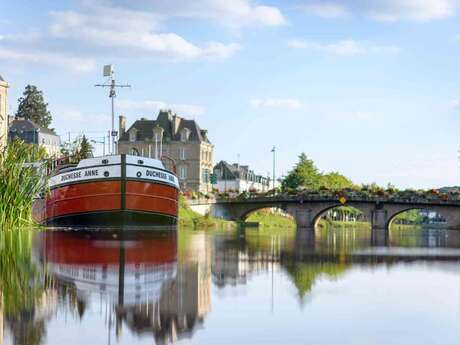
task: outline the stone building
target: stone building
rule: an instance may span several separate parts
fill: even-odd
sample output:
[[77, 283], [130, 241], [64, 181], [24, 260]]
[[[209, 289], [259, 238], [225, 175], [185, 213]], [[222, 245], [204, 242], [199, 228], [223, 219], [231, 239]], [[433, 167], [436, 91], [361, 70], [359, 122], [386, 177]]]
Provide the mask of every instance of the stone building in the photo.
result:
[[12, 140], [17, 137], [21, 139], [27, 143], [39, 145], [45, 149], [49, 157], [58, 158], [60, 155], [60, 138], [55, 132], [50, 129], [42, 127], [36, 124], [32, 121], [21, 118], [19, 118], [12, 121], [9, 128], [9, 139]]
[[272, 183], [270, 178], [255, 174], [254, 171], [249, 169], [249, 166], [245, 165], [239, 165], [238, 163], [230, 164], [224, 161], [221, 161], [214, 167], [213, 171], [216, 176], [216, 183], [212, 186], [220, 192], [242, 192], [246, 191], [259, 192], [266, 192], [272, 188]]
[[205, 193], [211, 191], [210, 175], [213, 168], [213, 151], [214, 147], [209, 141], [206, 130], [201, 129], [195, 121], [182, 118], [169, 110], [160, 111], [156, 121], [142, 118], [134, 122], [129, 129], [126, 129], [126, 117], [120, 116], [119, 122], [119, 131], [118, 152], [154, 158], [162, 159], [168, 169], [176, 171], [182, 191], [199, 191]]
[[0, 75], [0, 149], [6, 146], [8, 137], [8, 90], [9, 86], [7, 82]]

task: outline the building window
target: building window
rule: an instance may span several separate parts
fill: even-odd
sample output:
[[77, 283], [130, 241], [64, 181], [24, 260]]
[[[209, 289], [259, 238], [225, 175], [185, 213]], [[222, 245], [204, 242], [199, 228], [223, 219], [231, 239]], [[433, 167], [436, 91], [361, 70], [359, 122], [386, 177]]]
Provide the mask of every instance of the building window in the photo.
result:
[[137, 133], [138, 132], [134, 129], [132, 129], [129, 133], [129, 140], [132, 142], [136, 141]]
[[203, 169], [202, 175], [202, 179], [204, 183], [209, 183], [210, 177], [209, 169]]
[[183, 128], [180, 134], [181, 140], [183, 142], [184, 142], [188, 141], [190, 132], [190, 130], [186, 128]]
[[132, 148], [131, 150], [131, 154], [137, 156], [139, 156], [139, 152], [137, 148]]
[[180, 166], [179, 169], [179, 178], [183, 180], [187, 178], [187, 166]]
[[184, 148], [179, 148], [179, 154], [180, 160], [186, 160], [186, 149]]

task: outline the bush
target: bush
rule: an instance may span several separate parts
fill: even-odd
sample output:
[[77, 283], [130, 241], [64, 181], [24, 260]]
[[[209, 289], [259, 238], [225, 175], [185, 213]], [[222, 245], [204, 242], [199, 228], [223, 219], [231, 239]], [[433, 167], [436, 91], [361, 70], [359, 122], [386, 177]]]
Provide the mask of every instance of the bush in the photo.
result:
[[[42, 149], [37, 151], [34, 147], [19, 140], [15, 140], [0, 153], [0, 223], [2, 228], [11, 227], [15, 227], [26, 224], [32, 224], [32, 206], [34, 199], [38, 196], [40, 192], [45, 192], [46, 182], [46, 165], [43, 159], [45, 155]], [[41, 171], [30, 167], [26, 167], [24, 163], [29, 163], [34, 160], [42, 162], [43, 169]]]

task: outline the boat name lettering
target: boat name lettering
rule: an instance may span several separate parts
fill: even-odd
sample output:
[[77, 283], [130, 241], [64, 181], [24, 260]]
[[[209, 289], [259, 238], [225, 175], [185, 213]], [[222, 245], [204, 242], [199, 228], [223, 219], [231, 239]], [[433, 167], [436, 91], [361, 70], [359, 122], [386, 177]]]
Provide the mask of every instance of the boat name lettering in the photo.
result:
[[146, 172], [146, 176], [157, 177], [163, 179], [167, 179], [167, 174], [163, 172], [151, 170], [147, 170]]
[[88, 170], [86, 171], [85, 172], [85, 176], [98, 176], [98, 170]]
[[146, 176], [149, 177], [154, 177], [162, 179], [167, 180], [174, 183], [175, 181], [173, 176], [164, 172], [152, 170], [146, 170]]
[[72, 179], [80, 178], [81, 176], [81, 171], [76, 171], [78, 172], [74, 172], [66, 174], [61, 176], [61, 182], [66, 181]]

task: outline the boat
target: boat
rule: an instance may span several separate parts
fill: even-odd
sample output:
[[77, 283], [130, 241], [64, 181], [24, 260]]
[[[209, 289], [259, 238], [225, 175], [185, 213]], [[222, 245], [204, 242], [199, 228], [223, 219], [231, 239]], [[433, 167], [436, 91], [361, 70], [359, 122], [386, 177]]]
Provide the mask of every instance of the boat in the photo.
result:
[[178, 180], [175, 173], [166, 169], [161, 160], [124, 154], [106, 156], [84, 159], [77, 164], [58, 167], [48, 178], [48, 189], [42, 196], [34, 201], [33, 208], [33, 219], [44, 226], [67, 227], [90, 227], [161, 226], [171, 226], [177, 224], [179, 188]]

